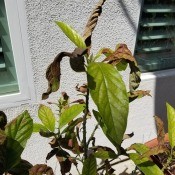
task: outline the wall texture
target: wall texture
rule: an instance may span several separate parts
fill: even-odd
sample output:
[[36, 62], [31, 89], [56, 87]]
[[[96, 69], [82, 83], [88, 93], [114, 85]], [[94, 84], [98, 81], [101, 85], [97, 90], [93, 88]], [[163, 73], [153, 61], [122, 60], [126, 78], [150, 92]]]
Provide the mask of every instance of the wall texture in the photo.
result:
[[[41, 101], [41, 95], [47, 88], [47, 83], [45, 77], [45, 72], [48, 65], [59, 52], [64, 51], [73, 51], [74, 45], [67, 39], [54, 22], [56, 20], [65, 22], [71, 25], [80, 33], [82, 33], [90, 12], [98, 0], [34, 0], [25, 0], [25, 8], [26, 10], [28, 35], [30, 50], [30, 54], [32, 62], [34, 82], [36, 94], [36, 102], [33, 104], [26, 104], [5, 110], [10, 119], [14, 117], [26, 108], [29, 111], [36, 122], [38, 104], [46, 102]], [[126, 43], [133, 53], [134, 51], [141, 4], [141, 0], [109, 0], [104, 4], [103, 12], [99, 20], [98, 26], [96, 28], [93, 37], [93, 52], [95, 53], [102, 47], [109, 47], [114, 48], [117, 43]], [[152, 97], [146, 97], [137, 101], [132, 103], [130, 107], [128, 126], [127, 132], [134, 132], [135, 134], [133, 138], [125, 142], [124, 145], [127, 146], [135, 142], [144, 142], [154, 137], [155, 135], [155, 129], [153, 116], [155, 112], [155, 102], [159, 95], [154, 91], [157, 88], [156, 81], [165, 81], [173, 80], [173, 75], [167, 78], [166, 74], [160, 78], [144, 78], [139, 89], [151, 90]], [[62, 69], [61, 86], [59, 91], [51, 95], [48, 101], [57, 101], [60, 92], [65, 91], [74, 99], [76, 97], [74, 88], [77, 82], [80, 84], [86, 82], [85, 76], [74, 72], [69, 67], [69, 62], [67, 58], [62, 61]], [[47, 144], [50, 140], [33, 135], [28, 144], [28, 146], [23, 155], [27, 159], [33, 163], [45, 163], [45, 157], [50, 148]], [[105, 138], [101, 137], [101, 131], [97, 131], [97, 136], [101, 144], [108, 143]], [[53, 168], [58, 167], [54, 159], [48, 162]], [[124, 74], [123, 77], [126, 82], [128, 79], [128, 75]], [[162, 109], [164, 105], [164, 97], [161, 101]], [[163, 84], [161, 91], [163, 91], [167, 84]], [[91, 119], [90, 123], [93, 123], [93, 119]]]

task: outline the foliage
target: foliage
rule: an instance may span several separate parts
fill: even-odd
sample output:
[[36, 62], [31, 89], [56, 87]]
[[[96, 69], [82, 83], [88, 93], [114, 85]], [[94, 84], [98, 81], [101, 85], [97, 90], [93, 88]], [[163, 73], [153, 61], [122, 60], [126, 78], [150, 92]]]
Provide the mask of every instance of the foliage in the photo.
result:
[[28, 173], [28, 169], [29, 169], [33, 166], [28, 162], [26, 161], [21, 159], [21, 155], [26, 145], [27, 140], [29, 139], [32, 133], [33, 129], [33, 121], [27, 111], [25, 111], [20, 115], [11, 121], [12, 122], [7, 123], [7, 118], [5, 114], [1, 111], [0, 112], [0, 117], [4, 118], [0, 122], [1, 129], [0, 130], [0, 174], [7, 173], [7, 172], [13, 175], [27, 175]]
[[[154, 153], [165, 151], [164, 142], [164, 132], [159, 125], [158, 130], [159, 144], [155, 149], [151, 150], [140, 144], [132, 145], [130, 149], [135, 150], [137, 153], [128, 153], [128, 150], [122, 147], [123, 140], [132, 137], [134, 134], [125, 134], [128, 119], [129, 103], [139, 98], [146, 96], [150, 96], [149, 91], [138, 90], [140, 82], [140, 72], [136, 61], [131, 52], [125, 44], [117, 44], [114, 50], [110, 48], [101, 48], [94, 56], [91, 52], [92, 43], [91, 38], [99, 17], [102, 12], [102, 8], [106, 0], [100, 0], [90, 16], [84, 31], [83, 36], [79, 35], [74, 29], [64, 22], [56, 21], [56, 23], [63, 32], [77, 47], [73, 52], [60, 52], [46, 70], [46, 78], [48, 82], [48, 90], [42, 95], [42, 99], [46, 100], [52, 92], [56, 92], [60, 88], [61, 72], [61, 62], [63, 58], [70, 57], [70, 67], [77, 73], [83, 72], [87, 77], [86, 82], [82, 85], [76, 85], [76, 89], [80, 98], [73, 100], [69, 97], [67, 93], [63, 92], [61, 96], [56, 103], [49, 102], [50, 105], [55, 105], [56, 112], [53, 112], [51, 108], [45, 105], [40, 105], [38, 112], [38, 117], [41, 122], [33, 124], [28, 112], [26, 111], [7, 125], [7, 119], [4, 113], [0, 113], [0, 174], [8, 172], [14, 175], [16, 174], [31, 175], [46, 174], [50, 175], [54, 174], [53, 169], [45, 164], [38, 164], [34, 166], [20, 158], [21, 154], [25, 147], [26, 143], [32, 132], [38, 133], [43, 137], [50, 138], [51, 151], [46, 155], [46, 161], [50, 160], [55, 155], [60, 165], [60, 173], [64, 175], [71, 172], [72, 164], [77, 170], [78, 174], [87, 175], [94, 175], [99, 174], [112, 175], [115, 170], [113, 166], [118, 163], [118, 159], [120, 155], [126, 156], [134, 161], [135, 163], [145, 175], [150, 174], [162, 175], [163, 173], [160, 169], [149, 157]], [[96, 145], [96, 140], [95, 136], [96, 130], [100, 127], [105, 135], [116, 149], [99, 145]], [[167, 105], [169, 122], [169, 135], [172, 149], [175, 145], [174, 136], [174, 128], [172, 122], [173, 121], [174, 109]], [[130, 69], [129, 78], [129, 87], [126, 86], [121, 75], [121, 71], [125, 71], [127, 68]], [[87, 122], [93, 116], [96, 120], [93, 131], [88, 131], [87, 126]], [[96, 110], [90, 108], [89, 101], [90, 96], [97, 107]], [[83, 168], [79, 171], [79, 163]], [[162, 125], [159, 119], [156, 118], [158, 122]], [[100, 164], [97, 159], [101, 160]]]
[[[164, 126], [163, 122], [159, 117], [155, 116], [155, 120], [157, 128], [157, 138], [158, 144], [151, 148], [149, 148], [145, 145], [141, 144], [134, 144], [129, 148], [136, 151], [136, 153], [132, 153], [131, 152], [130, 157], [139, 168], [143, 171], [145, 175], [152, 175], [150, 174], [162, 175], [165, 173], [172, 174], [168, 171], [172, 169], [171, 167], [174, 163], [173, 164], [175, 157], [174, 148], [175, 144], [174, 140], [175, 128], [175, 110], [171, 105], [167, 103], [166, 105], [167, 109], [168, 127], [169, 142], [169, 146], [167, 146], [167, 144], [165, 140], [165, 135]], [[154, 156], [164, 154], [162, 153], [166, 154], [166, 161], [159, 165], [160, 168], [154, 164], [153, 165]], [[150, 157], [152, 157], [152, 160], [150, 160]], [[159, 169], [161, 168], [162, 170]]]

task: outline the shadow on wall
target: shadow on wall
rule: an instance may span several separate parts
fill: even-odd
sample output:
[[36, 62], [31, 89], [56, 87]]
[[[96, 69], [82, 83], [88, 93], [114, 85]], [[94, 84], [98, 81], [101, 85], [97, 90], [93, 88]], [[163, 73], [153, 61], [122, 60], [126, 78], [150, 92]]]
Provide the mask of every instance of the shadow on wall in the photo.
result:
[[[117, 1], [119, 4], [121, 8], [119, 8], [123, 10], [124, 16], [126, 16], [126, 17], [128, 21], [128, 22], [135, 33], [137, 33], [137, 24], [132, 21], [134, 21], [131, 17], [130, 13], [127, 7], [127, 6], [123, 0], [118, 0], [120, 1], [117, 0]], [[140, 5], [141, 7], [142, 0], [138, 0], [138, 2]]]
[[156, 79], [155, 94], [155, 115], [159, 116], [164, 122], [165, 124], [166, 132], [167, 130], [167, 117], [166, 106], [166, 102], [168, 102], [171, 106], [175, 107], [175, 69], [174, 71], [174, 76], [173, 74], [169, 76], [163, 76]]

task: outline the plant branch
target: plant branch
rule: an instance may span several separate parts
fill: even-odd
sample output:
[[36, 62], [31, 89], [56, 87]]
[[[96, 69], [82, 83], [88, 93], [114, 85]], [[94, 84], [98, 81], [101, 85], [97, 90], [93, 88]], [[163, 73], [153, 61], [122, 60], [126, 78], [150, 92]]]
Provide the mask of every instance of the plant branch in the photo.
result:
[[95, 134], [95, 132], [98, 128], [99, 124], [97, 124], [94, 129], [87, 143], [87, 148], [89, 146], [90, 142], [93, 138]]
[[84, 152], [84, 156], [86, 160], [87, 156], [88, 145], [86, 141], [86, 132], [87, 134], [86, 127], [86, 123], [87, 117], [89, 110], [89, 90], [87, 87], [86, 101], [86, 107], [85, 112], [83, 118], [83, 140]]
[[[127, 158], [120, 160], [109, 165], [113, 166], [126, 161], [131, 159], [127, 157]], [[99, 171], [104, 169], [106, 165], [106, 163], [104, 164], [100, 167], [96, 170]]]

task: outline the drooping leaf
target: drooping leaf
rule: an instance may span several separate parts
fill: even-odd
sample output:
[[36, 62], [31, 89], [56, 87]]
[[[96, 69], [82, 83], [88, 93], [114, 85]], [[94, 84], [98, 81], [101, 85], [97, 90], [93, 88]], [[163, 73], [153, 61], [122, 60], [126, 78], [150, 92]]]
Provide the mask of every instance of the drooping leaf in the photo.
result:
[[32, 168], [32, 164], [25, 160], [22, 160], [18, 163], [20, 164], [18, 164], [13, 168], [8, 171], [8, 173], [12, 174], [13, 175], [29, 175], [29, 169]]
[[130, 72], [129, 83], [130, 92], [132, 92], [136, 89], [137, 89], [139, 85], [141, 80], [140, 77], [140, 71], [137, 65], [137, 63], [134, 57], [133, 57], [131, 52], [128, 48], [126, 44], [118, 44], [114, 52], [104, 59], [103, 62], [105, 61], [111, 64], [115, 65], [120, 64], [120, 63], [123, 59], [126, 62], [128, 62], [131, 70]]
[[155, 163], [151, 161], [147, 158], [140, 159], [140, 155], [136, 153], [130, 153], [129, 155], [130, 159], [134, 162], [145, 175], [164, 175], [164, 174], [160, 169]]
[[124, 60], [121, 60], [116, 66], [118, 71], [125, 71], [127, 67], [128, 63]]
[[59, 150], [56, 155], [57, 158], [60, 164], [61, 172], [62, 175], [64, 175], [70, 171], [72, 162], [71, 162], [69, 158], [70, 154], [67, 152], [63, 150]]
[[131, 102], [135, 100], [136, 99], [137, 99], [141, 98], [145, 96], [150, 96], [151, 98], [150, 91], [148, 90], [145, 91], [141, 90], [137, 90], [132, 92], [130, 91], [128, 94], [129, 98], [129, 102]]
[[54, 132], [55, 128], [55, 117], [51, 109], [48, 107], [44, 105], [40, 105], [38, 112], [38, 116], [42, 122], [45, 127], [49, 130], [53, 132]]
[[92, 97], [93, 100], [97, 106], [102, 119], [105, 124], [108, 131], [108, 135], [112, 138], [113, 141], [115, 141], [116, 146], [121, 144], [126, 127], [127, 124], [128, 110], [129, 103], [125, 85], [121, 77], [121, 76], [115, 68], [111, 65], [103, 63], [90, 63], [87, 68], [88, 74], [88, 85], [90, 89], [90, 93]]
[[47, 129], [44, 125], [37, 123], [33, 123], [33, 132], [40, 132], [42, 130], [43, 131], [47, 131]]
[[89, 157], [84, 161], [83, 166], [82, 175], [96, 175], [97, 173], [97, 164], [96, 159], [93, 155], [89, 155], [91, 156]]
[[54, 173], [51, 167], [50, 167], [45, 164], [38, 164], [34, 166], [29, 170], [29, 175], [44, 175], [42, 174], [50, 175], [54, 175]]
[[157, 129], [157, 135], [158, 145], [164, 145], [165, 132], [164, 129], [164, 123], [163, 122], [159, 117], [155, 116], [155, 121]]
[[56, 23], [67, 37], [79, 48], [83, 48], [82, 49], [86, 48], [86, 45], [84, 41], [83, 37], [80, 36], [72, 27], [65, 23], [63, 22], [58, 21], [54, 22]]
[[71, 53], [69, 52], [62, 52], [57, 55], [54, 59], [54, 60], [48, 67], [46, 71], [46, 78], [48, 82], [48, 87], [47, 92], [46, 92], [42, 94], [42, 98], [43, 100], [47, 99], [52, 92], [56, 92], [59, 88], [60, 84], [61, 72], [60, 64], [62, 60], [63, 57], [69, 57], [70, 59], [70, 65], [73, 70], [77, 72], [81, 72], [85, 71], [84, 64], [84, 59], [83, 55], [87, 53], [87, 49], [83, 49], [77, 48]]
[[5, 125], [7, 124], [7, 118], [6, 114], [2, 111], [0, 111], [0, 129], [3, 130], [5, 129]]
[[61, 115], [59, 121], [59, 127], [61, 128], [63, 127], [76, 117], [82, 112], [85, 108], [84, 104], [77, 104], [73, 105], [64, 111]]
[[100, 0], [93, 11], [92, 12], [86, 25], [83, 36], [84, 39], [87, 47], [91, 46], [91, 41], [92, 33], [96, 26], [98, 21], [98, 17], [101, 15], [102, 11], [102, 7], [104, 3], [107, 0]]
[[28, 112], [29, 111], [24, 111], [23, 113], [16, 118], [11, 121], [7, 126], [6, 124], [5, 131], [7, 137], [17, 141], [24, 149], [25, 146], [27, 141], [30, 137], [32, 133], [33, 129], [33, 121]]
[[166, 103], [167, 110], [168, 124], [168, 130], [169, 140], [171, 148], [174, 148], [175, 144], [175, 110], [170, 104]]

